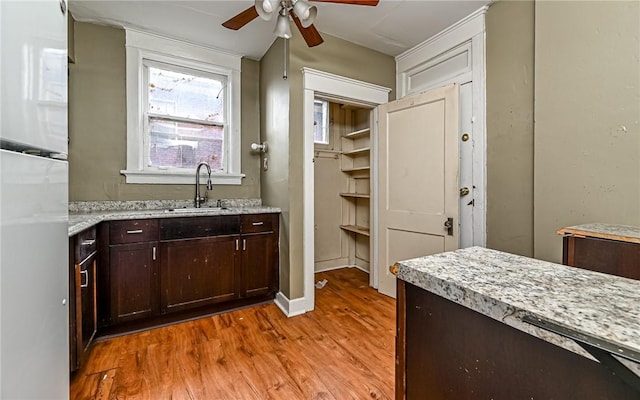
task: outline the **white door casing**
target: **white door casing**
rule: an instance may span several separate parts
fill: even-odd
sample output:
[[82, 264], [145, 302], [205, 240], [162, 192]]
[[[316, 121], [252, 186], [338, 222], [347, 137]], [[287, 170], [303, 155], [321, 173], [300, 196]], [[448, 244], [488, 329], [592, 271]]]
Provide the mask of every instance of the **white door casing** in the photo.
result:
[[[313, 160], [314, 152], [313, 127], [313, 102], [317, 96], [338, 101], [343, 101], [364, 106], [374, 107], [387, 102], [391, 89], [384, 87], [305, 67], [302, 71], [303, 75], [303, 107], [304, 111], [303, 120], [304, 129], [303, 148], [304, 155], [303, 172], [303, 245], [304, 297], [299, 299], [288, 299], [279, 292], [276, 297], [276, 304], [289, 316], [301, 314], [314, 309], [314, 166]], [[375, 263], [376, 254], [374, 249], [372, 267]], [[374, 164], [372, 173], [375, 177], [376, 170]], [[372, 222], [373, 227], [376, 223], [375, 218]]]
[[[396, 292], [395, 276], [390, 273], [388, 267], [398, 261], [457, 249], [459, 240], [458, 215], [459, 192], [458, 187], [459, 85], [454, 84], [398, 100], [380, 106], [378, 110], [378, 227], [375, 233], [378, 243], [379, 292], [394, 297]], [[449, 217], [452, 221], [451, 229], [445, 227]]]
[[488, 6], [483, 7], [437, 34], [396, 57], [396, 78], [398, 98], [415, 94], [453, 83], [460, 83], [460, 115], [461, 119], [460, 134], [468, 133], [469, 137], [468, 141], [460, 143], [460, 186], [469, 188], [470, 194], [460, 197], [460, 247], [475, 245], [486, 246], [486, 183], [485, 71], [485, 16]]

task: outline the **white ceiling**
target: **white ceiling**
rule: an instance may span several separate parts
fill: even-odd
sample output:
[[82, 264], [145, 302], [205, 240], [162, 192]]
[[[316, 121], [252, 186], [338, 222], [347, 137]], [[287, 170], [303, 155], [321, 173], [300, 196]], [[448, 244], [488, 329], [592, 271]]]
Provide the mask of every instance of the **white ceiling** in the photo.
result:
[[[173, 0], [141, 0], [129, 1], [107, 0], [70, 0], [69, 7], [74, 18], [80, 21], [135, 28], [228, 51], [257, 60], [263, 56], [275, 39], [273, 32], [276, 20], [267, 21], [257, 18], [238, 31], [229, 30], [221, 26], [223, 22], [254, 4], [253, 0], [211, 0], [207, 1]], [[381, 0], [376, 7], [315, 2], [319, 12], [315, 24], [319, 32], [328, 34], [392, 56], [397, 55], [429, 38], [483, 6], [489, 4], [491, 0], [444, 0], [440, 1], [424, 0]]]

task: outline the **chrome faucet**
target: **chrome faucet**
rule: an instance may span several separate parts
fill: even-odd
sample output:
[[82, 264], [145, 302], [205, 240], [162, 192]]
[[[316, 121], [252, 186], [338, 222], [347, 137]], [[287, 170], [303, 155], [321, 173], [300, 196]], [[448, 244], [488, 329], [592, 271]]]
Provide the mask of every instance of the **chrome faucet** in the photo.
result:
[[[200, 208], [202, 203], [207, 202], [208, 198], [208, 190], [212, 190], [213, 188], [211, 180], [211, 169], [208, 163], [204, 162], [200, 162], [196, 169], [196, 189], [194, 202], [195, 208]], [[205, 166], [207, 170], [208, 176], [207, 184], [205, 193], [204, 197], [201, 196], [200, 191], [200, 167]]]

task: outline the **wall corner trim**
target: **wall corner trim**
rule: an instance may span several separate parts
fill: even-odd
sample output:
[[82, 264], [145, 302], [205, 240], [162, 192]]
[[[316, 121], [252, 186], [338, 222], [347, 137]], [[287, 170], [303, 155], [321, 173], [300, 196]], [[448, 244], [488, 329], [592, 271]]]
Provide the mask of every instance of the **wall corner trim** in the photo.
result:
[[279, 309], [289, 318], [304, 314], [308, 311], [312, 311], [307, 309], [307, 302], [305, 298], [300, 298], [291, 300], [286, 297], [282, 292], [278, 292], [275, 297], [274, 302]]

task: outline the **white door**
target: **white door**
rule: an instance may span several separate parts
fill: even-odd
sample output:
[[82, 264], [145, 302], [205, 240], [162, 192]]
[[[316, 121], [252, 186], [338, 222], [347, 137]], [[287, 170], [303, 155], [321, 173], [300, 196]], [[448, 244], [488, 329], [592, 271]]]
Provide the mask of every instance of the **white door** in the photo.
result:
[[378, 224], [377, 235], [378, 245], [379, 291], [395, 298], [396, 290], [395, 276], [390, 273], [388, 267], [398, 261], [458, 249], [458, 236], [459, 190], [458, 185], [459, 85], [453, 84], [379, 106], [378, 139], [379, 164], [378, 177]]

